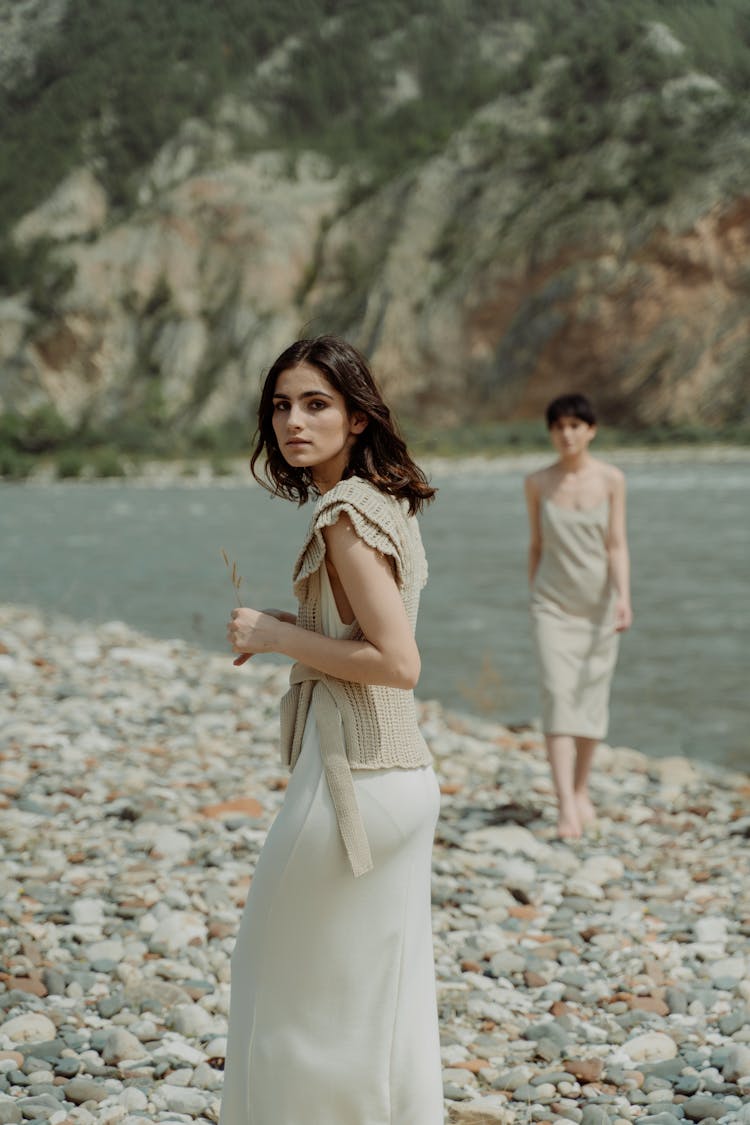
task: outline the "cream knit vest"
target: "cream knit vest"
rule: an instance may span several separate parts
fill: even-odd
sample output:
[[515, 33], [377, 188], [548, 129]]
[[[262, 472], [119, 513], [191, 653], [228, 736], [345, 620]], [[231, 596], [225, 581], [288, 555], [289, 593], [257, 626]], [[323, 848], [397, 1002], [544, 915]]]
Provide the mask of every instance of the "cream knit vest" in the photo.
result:
[[[413, 692], [388, 687], [360, 684], [338, 679], [297, 663], [290, 673], [290, 688], [281, 701], [281, 760], [293, 770], [298, 758], [308, 711], [312, 704], [319, 730], [323, 761], [342, 836], [355, 875], [363, 874], [372, 867], [369, 847], [356, 803], [350, 769], [415, 768], [431, 764], [431, 755], [418, 726]], [[395, 577], [411, 626], [415, 628], [420, 592], [427, 579], [427, 565], [416, 519], [410, 518], [400, 502], [359, 477], [344, 479], [318, 499], [301, 552], [294, 568], [294, 590], [299, 602], [298, 625], [321, 633], [320, 592], [320, 569], [326, 555], [322, 529], [335, 523], [343, 512], [348, 515], [356, 532], [367, 544], [393, 560]], [[356, 620], [349, 627], [346, 639], [365, 639]]]

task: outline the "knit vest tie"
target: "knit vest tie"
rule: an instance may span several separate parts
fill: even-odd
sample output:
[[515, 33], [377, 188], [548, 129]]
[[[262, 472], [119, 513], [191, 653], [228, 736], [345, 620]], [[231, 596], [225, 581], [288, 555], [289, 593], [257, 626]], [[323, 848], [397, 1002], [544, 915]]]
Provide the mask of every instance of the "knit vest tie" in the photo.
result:
[[303, 664], [295, 663], [290, 674], [290, 685], [312, 683], [311, 704], [318, 732], [324, 771], [335, 811], [339, 830], [354, 876], [358, 877], [372, 869], [373, 865], [368, 839], [357, 801], [351, 770], [347, 756], [340, 713], [323, 673]]

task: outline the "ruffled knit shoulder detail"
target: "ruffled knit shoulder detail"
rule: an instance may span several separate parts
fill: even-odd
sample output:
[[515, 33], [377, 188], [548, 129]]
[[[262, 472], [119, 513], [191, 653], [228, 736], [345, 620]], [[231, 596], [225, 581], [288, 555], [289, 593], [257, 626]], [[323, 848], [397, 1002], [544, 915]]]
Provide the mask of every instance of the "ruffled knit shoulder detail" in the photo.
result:
[[400, 502], [361, 478], [353, 477], [341, 481], [317, 501], [304, 543], [296, 562], [293, 573], [294, 591], [299, 600], [304, 600], [306, 580], [320, 568], [325, 556], [324, 527], [334, 525], [343, 512], [348, 515], [358, 536], [374, 549], [394, 559], [397, 584], [402, 588], [416, 578], [416, 587], [421, 588], [426, 580], [426, 562], [418, 532], [415, 537], [409, 525], [417, 521], [410, 520]]

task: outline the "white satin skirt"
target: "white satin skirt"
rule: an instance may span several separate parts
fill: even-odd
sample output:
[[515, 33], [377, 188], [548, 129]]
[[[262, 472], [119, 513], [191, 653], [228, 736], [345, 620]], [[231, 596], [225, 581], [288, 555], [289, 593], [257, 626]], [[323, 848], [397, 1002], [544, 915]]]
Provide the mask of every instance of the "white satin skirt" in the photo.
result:
[[300, 757], [292, 774], [283, 805], [270, 830], [255, 871], [232, 959], [231, 1009], [220, 1125], [442, 1125], [444, 1118], [431, 922], [431, 851], [439, 807], [439, 789], [432, 767], [353, 772], [355, 790], [373, 855], [374, 870], [355, 880], [341, 842], [322, 764], [317, 731], [312, 713], [308, 718]]

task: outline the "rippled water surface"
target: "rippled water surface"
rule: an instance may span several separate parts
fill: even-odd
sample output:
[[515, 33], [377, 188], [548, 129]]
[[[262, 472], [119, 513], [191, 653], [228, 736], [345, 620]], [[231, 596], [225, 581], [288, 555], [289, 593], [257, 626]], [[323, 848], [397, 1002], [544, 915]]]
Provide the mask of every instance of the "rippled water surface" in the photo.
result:
[[[127, 482], [6, 486], [0, 487], [0, 601], [34, 604], [93, 621], [120, 619], [157, 636], [182, 637], [210, 648], [224, 648], [224, 623], [234, 595], [220, 552], [223, 546], [243, 577], [243, 599], [249, 604], [292, 608], [290, 572], [309, 514], [254, 487], [227, 483], [157, 487]], [[635, 626], [624, 639], [614, 683], [610, 743], [631, 745], [651, 755], [685, 754], [750, 770], [750, 752], [746, 724], [748, 689], [748, 589], [750, 464], [691, 464], [687, 462], [627, 467]], [[420, 611], [419, 637], [423, 661], [420, 697], [437, 697], [450, 706], [521, 723], [539, 714], [526, 605], [526, 523], [521, 470], [505, 466], [492, 471], [440, 470], [434, 477], [440, 496], [420, 521], [431, 573]]]

